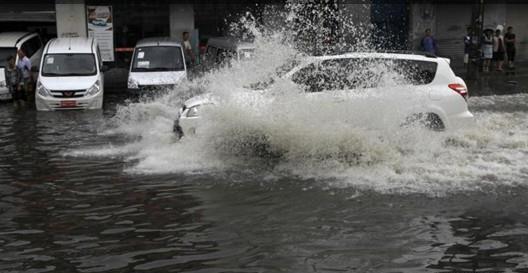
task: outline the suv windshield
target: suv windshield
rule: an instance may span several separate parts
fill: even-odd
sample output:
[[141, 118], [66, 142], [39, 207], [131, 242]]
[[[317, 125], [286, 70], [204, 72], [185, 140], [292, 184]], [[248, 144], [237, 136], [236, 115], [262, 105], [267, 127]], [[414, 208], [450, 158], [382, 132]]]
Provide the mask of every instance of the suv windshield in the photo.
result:
[[0, 67], [5, 67], [7, 64], [7, 58], [10, 56], [16, 57], [16, 48], [0, 48]]
[[44, 62], [42, 68], [42, 76], [83, 76], [96, 75], [97, 71], [96, 67], [95, 58], [93, 54], [47, 54], [44, 59]]
[[132, 68], [132, 72], [145, 72], [168, 71], [180, 71], [184, 70], [184, 62], [181, 49], [179, 46], [153, 46], [151, 47], [143, 47], [137, 48], [134, 57]]

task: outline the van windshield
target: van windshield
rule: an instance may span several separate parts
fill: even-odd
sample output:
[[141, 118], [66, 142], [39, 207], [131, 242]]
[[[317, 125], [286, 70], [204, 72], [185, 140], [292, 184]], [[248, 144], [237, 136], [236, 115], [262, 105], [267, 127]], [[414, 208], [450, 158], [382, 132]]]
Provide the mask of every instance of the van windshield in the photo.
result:
[[7, 65], [7, 58], [10, 56], [12, 56], [16, 58], [16, 52], [17, 54], [16, 48], [12, 48], [8, 47], [6, 48], [0, 48], [0, 67], [6, 67]]
[[93, 54], [47, 54], [44, 58], [42, 68], [42, 75], [51, 77], [56, 76], [85, 76], [96, 75], [97, 73], [95, 58]]
[[136, 49], [134, 57], [131, 72], [145, 72], [168, 71], [180, 71], [184, 70], [184, 62], [181, 49], [179, 46], [154, 46], [150, 47], [140, 47]]

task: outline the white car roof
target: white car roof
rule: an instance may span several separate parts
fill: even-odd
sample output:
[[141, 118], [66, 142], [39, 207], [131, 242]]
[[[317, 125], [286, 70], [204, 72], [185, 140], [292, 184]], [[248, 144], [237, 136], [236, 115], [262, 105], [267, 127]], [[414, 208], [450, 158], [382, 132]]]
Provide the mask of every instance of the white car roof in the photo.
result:
[[137, 42], [136, 47], [160, 46], [177, 46], [181, 47], [180, 41], [179, 43], [178, 40], [168, 37], [153, 37], [151, 38], [146, 38], [141, 40]]
[[0, 33], [0, 47], [16, 47], [18, 43], [26, 38], [36, 35], [36, 33], [26, 32], [2, 32], [4, 33]]
[[93, 38], [71, 37], [66, 38], [56, 38], [49, 41], [47, 47], [46, 53], [49, 54], [72, 53], [93, 53], [93, 47], [95, 42]]
[[228, 37], [214, 37], [208, 39], [208, 45], [211, 46], [228, 49], [235, 51], [242, 50], [248, 50], [255, 49], [255, 47], [252, 43], [239, 41], [237, 39]]
[[408, 52], [410, 53], [402, 53], [380, 52], [354, 52], [352, 53], [348, 53], [336, 55], [317, 56], [307, 57], [308, 60], [315, 61], [319, 61], [336, 59], [349, 58], [373, 58], [394, 59], [398, 59], [413, 60], [424, 61], [437, 62], [438, 59], [445, 59], [443, 58], [439, 58], [435, 56], [426, 54], [416, 53]]

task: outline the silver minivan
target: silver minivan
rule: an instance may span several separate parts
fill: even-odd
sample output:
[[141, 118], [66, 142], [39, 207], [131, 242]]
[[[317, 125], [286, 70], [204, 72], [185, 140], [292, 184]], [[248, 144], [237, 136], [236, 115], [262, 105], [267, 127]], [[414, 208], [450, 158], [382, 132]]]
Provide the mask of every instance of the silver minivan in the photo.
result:
[[128, 81], [128, 91], [138, 91], [146, 89], [155, 88], [172, 87], [187, 78], [187, 68], [185, 62], [184, 53], [181, 44], [177, 41], [168, 37], [162, 37], [158, 38], [148, 38], [140, 40], [137, 44], [134, 50], [129, 72]]
[[224, 64], [230, 60], [234, 60], [238, 61], [251, 58], [255, 49], [254, 45], [252, 43], [240, 41], [236, 39], [228, 37], [215, 37], [213, 38], [209, 38], [207, 42], [207, 50], [205, 54], [204, 62], [207, 67], [211, 68], [216, 66], [220, 64]]

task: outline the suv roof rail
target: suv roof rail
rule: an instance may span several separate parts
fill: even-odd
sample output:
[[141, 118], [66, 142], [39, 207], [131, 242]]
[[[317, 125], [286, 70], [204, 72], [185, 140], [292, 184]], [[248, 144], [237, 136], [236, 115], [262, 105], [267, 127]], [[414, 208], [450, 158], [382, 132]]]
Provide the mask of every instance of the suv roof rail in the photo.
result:
[[375, 52], [384, 53], [402, 54], [417, 55], [423, 56], [431, 58], [436, 58], [438, 57], [434, 54], [427, 52], [421, 51], [403, 50], [383, 50], [381, 51], [377, 51]]

